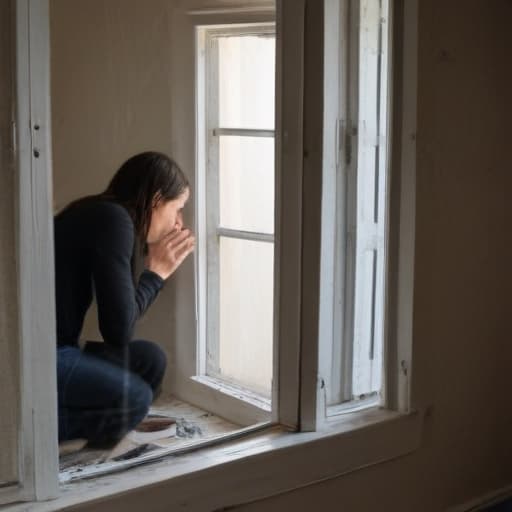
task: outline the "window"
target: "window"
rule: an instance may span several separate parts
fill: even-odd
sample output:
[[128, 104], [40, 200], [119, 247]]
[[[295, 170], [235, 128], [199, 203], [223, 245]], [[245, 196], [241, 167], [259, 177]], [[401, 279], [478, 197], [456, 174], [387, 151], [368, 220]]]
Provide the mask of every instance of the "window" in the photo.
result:
[[[175, 101], [174, 121], [192, 141], [197, 132], [198, 175], [204, 181], [196, 183], [199, 235], [197, 300], [179, 306], [184, 309], [197, 307], [200, 328], [198, 349], [185, 352], [195, 364], [177, 372], [184, 381], [179, 389], [189, 388], [192, 375], [203, 400], [220, 410], [234, 404], [218, 397], [230, 395], [248, 418], [260, 411], [259, 419], [267, 419], [272, 397], [272, 420], [297, 431], [317, 430], [316, 434], [283, 434], [261, 448], [262, 452], [277, 447], [275, 460], [282, 466], [307, 458], [312, 467], [292, 483], [265, 477], [265, 493], [277, 493], [287, 485], [303, 485], [326, 478], [325, 461], [329, 459], [329, 476], [404, 454], [417, 446], [420, 415], [400, 415], [409, 409], [414, 216], [415, 32], [416, 2], [408, 2], [404, 14], [404, 95], [402, 113], [390, 118], [390, 23], [386, 0], [282, 0], [277, 2], [277, 40], [274, 36], [273, 6], [252, 10], [246, 7], [178, 13], [175, 24], [183, 23], [180, 43], [199, 29], [197, 130], [189, 109], [194, 90]], [[55, 388], [53, 347], [52, 270], [51, 194], [48, 185], [51, 168], [48, 102], [48, 4], [41, 0], [17, 0], [19, 197], [20, 299], [22, 422], [19, 481], [4, 490], [3, 501], [45, 499], [57, 493], [55, 397], [46, 390]], [[260, 449], [248, 441], [242, 454], [233, 448], [201, 461], [200, 469], [231, 462], [230, 485], [240, 484], [244, 497], [254, 497], [255, 487], [250, 479], [233, 483], [233, 473], [269, 476], [267, 457], [250, 457]], [[184, 458], [183, 465], [162, 465], [168, 477], [199, 469]], [[245, 289], [259, 286], [261, 305], [241, 298], [237, 289], [246, 281]], [[244, 334], [242, 358], [231, 362], [226, 355]], [[260, 352], [250, 354], [253, 332], [265, 332]], [[382, 404], [388, 410], [354, 413], [354, 407]], [[391, 133], [402, 145], [391, 165]], [[217, 509], [241, 498], [219, 495]], [[344, 458], [330, 458], [334, 448], [340, 450], [351, 442]], [[266, 323], [255, 322], [253, 312], [260, 307]], [[233, 91], [233, 68], [239, 73], [240, 87]], [[273, 91], [274, 51], [277, 57], [275, 97]], [[244, 67], [228, 66], [241, 55]], [[196, 471], [194, 483], [211, 471]], [[191, 51], [180, 50], [189, 60], [197, 56]], [[178, 144], [177, 152], [197, 153]], [[244, 332], [244, 325], [253, 322], [258, 327]], [[183, 479], [170, 482], [178, 491]], [[323, 429], [323, 420], [331, 420], [330, 429]], [[391, 174], [401, 186], [392, 188]], [[242, 265], [252, 261], [251, 274]], [[402, 3], [390, 2], [390, 12]], [[253, 91], [255, 73], [260, 87]], [[355, 448], [373, 446], [376, 452]], [[353, 414], [339, 415], [350, 407]], [[359, 429], [355, 424], [375, 427]]]
[[197, 32], [198, 92], [198, 187], [197, 196], [205, 199], [197, 204], [197, 231], [206, 244], [198, 250], [200, 292], [197, 297], [200, 314], [198, 372], [204, 382], [213, 381], [227, 389], [237, 388], [240, 396], [259, 397], [261, 404], [269, 407], [272, 381], [274, 258], [274, 180], [275, 29], [273, 24], [251, 24], [220, 27], [199, 27]]
[[332, 97], [332, 102], [338, 104], [338, 118], [330, 120], [329, 125], [334, 127], [338, 144], [336, 148], [335, 207], [336, 226], [334, 236], [333, 329], [330, 370], [327, 374], [326, 399], [329, 414], [335, 414], [349, 407], [376, 404], [382, 401], [384, 338], [384, 314], [388, 205], [389, 201], [388, 120], [388, 47], [389, 31], [388, 0], [355, 0], [340, 3], [338, 34], [339, 48], [338, 68], [339, 98]]

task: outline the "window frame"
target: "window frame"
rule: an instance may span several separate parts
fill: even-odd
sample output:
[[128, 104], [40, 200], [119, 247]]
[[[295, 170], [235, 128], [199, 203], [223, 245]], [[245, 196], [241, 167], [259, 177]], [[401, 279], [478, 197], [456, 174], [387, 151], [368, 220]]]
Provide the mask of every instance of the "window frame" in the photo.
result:
[[[368, 50], [361, 45], [365, 36], [359, 17], [365, 0], [330, 0], [326, 5], [326, 32], [330, 37], [325, 39], [326, 75], [324, 91], [324, 178], [322, 225], [322, 289], [321, 322], [320, 374], [324, 384], [325, 415], [330, 416], [374, 405], [385, 405], [383, 390], [384, 378], [377, 393], [368, 393], [366, 398], [353, 398], [354, 349], [358, 344], [357, 314], [362, 305], [358, 296], [358, 250], [360, 208], [360, 173], [365, 170], [360, 168], [361, 145], [359, 139], [368, 140], [364, 132], [364, 125], [369, 113], [360, 113], [361, 99], [361, 77], [367, 67]], [[383, 345], [383, 308], [387, 282], [387, 242], [389, 238], [389, 225], [388, 221], [390, 160], [388, 156], [391, 144], [389, 127], [391, 102], [390, 81], [393, 71], [389, 65], [392, 56], [388, 52], [392, 21], [386, 5], [383, 11], [379, 12], [379, 61], [376, 67], [378, 99], [371, 114], [376, 122], [374, 128], [379, 135], [373, 143], [380, 156], [374, 163], [379, 166], [376, 175], [379, 179], [380, 195], [385, 195], [373, 204], [379, 207], [379, 214], [370, 227], [371, 231], [379, 229], [379, 235], [385, 239], [383, 246], [374, 245], [373, 250], [378, 258], [374, 262], [375, 280], [382, 280], [379, 287], [374, 281], [374, 302], [377, 293], [381, 298], [364, 317], [371, 316], [380, 333], [380, 341]], [[379, 365], [384, 371], [383, 353]], [[385, 88], [378, 87], [385, 78]]]
[[[280, 342], [276, 349], [279, 386], [273, 389], [277, 399], [272, 420], [301, 433], [264, 433], [259, 444], [250, 439], [238, 441], [235, 445], [210, 448], [209, 455], [191, 453], [181, 458], [181, 464], [161, 464], [137, 470], [134, 474], [103, 477], [101, 486], [83, 482], [67, 487], [65, 493], [52, 503], [32, 503], [30, 510], [59, 510], [67, 506], [108, 497], [112, 506], [117, 499], [126, 499], [127, 492], [142, 492], [151, 485], [152, 500], [157, 489], [166, 491], [165, 507], [187, 504], [200, 508], [207, 501], [211, 509], [234, 505], [326, 479], [406, 454], [416, 449], [421, 441], [424, 408], [410, 393], [412, 355], [412, 330], [414, 259], [415, 167], [416, 156], [417, 26], [418, 0], [394, 0], [393, 8], [402, 12], [398, 32], [393, 31], [395, 55], [400, 62], [395, 68], [393, 91], [403, 93], [403, 102], [393, 107], [395, 140], [392, 151], [393, 167], [390, 217], [396, 229], [391, 232], [391, 257], [388, 337], [393, 341], [387, 345], [386, 409], [371, 409], [344, 415], [342, 419], [318, 425], [319, 391], [322, 387], [318, 377], [318, 330], [320, 259], [319, 238], [321, 191], [315, 171], [322, 162], [322, 144], [318, 145], [318, 128], [322, 126], [323, 92], [311, 81], [323, 51], [322, 37], [323, 9], [309, 9], [306, 17], [306, 6], [318, 7], [318, 2], [311, 0], [279, 0], [277, 6], [277, 18], [281, 33], [277, 46], [278, 122], [276, 128], [277, 196], [276, 255], [277, 267], [276, 308], [279, 313], [275, 328]], [[42, 111], [32, 113], [30, 119], [41, 120], [43, 128], [40, 141], [44, 150], [38, 163], [31, 156], [34, 148], [39, 148], [36, 134], [30, 133], [26, 117], [20, 117], [18, 144], [20, 151], [20, 172], [29, 173], [19, 182], [20, 215], [26, 220], [19, 225], [20, 247], [26, 248], [28, 258], [20, 263], [20, 292], [33, 294], [32, 303], [26, 299], [22, 315], [32, 330], [26, 334], [25, 359], [41, 357], [31, 368], [38, 399], [34, 427], [39, 434], [34, 445], [24, 447], [26, 455], [37, 460], [32, 474], [41, 479], [40, 492], [31, 494], [33, 500], [51, 497], [57, 475], [48, 470], [48, 464], [56, 462], [56, 436], [51, 427], [56, 418], [56, 410], [39, 411], [47, 405], [56, 405], [56, 395], [44, 391], [54, 386], [49, 368], [55, 367], [52, 337], [55, 333], [54, 316], [41, 317], [28, 307], [35, 305], [38, 312], [52, 313], [53, 270], [51, 181], [49, 116], [47, 88], [40, 87]], [[26, 15], [16, 37], [27, 39], [28, 6], [33, 10], [31, 18], [34, 26], [41, 22], [43, 31], [48, 28], [47, 0], [17, 0], [21, 15]], [[291, 479], [279, 469], [297, 464], [306, 458], [309, 462]], [[48, 68], [48, 47], [43, 39], [39, 73]], [[18, 82], [20, 110], [30, 104]], [[220, 484], [233, 490], [226, 493], [213, 492]], [[344, 457], [331, 457], [333, 450], [344, 452]], [[41, 242], [41, 247], [33, 247], [34, 237]], [[48, 334], [46, 342], [40, 338], [45, 329]], [[262, 484], [255, 489], [254, 478]], [[34, 95], [31, 105], [39, 104]], [[20, 40], [18, 49], [27, 46]], [[35, 68], [33, 77], [41, 77]], [[274, 462], [269, 465], [269, 451]]]
[[[224, 35], [236, 35], [243, 32], [266, 33], [275, 33], [275, 17], [265, 9], [252, 11], [248, 13], [229, 10], [225, 12], [196, 10], [189, 13], [193, 23], [195, 33], [196, 129], [196, 174], [195, 229], [198, 241], [194, 262], [196, 281], [195, 298], [197, 331], [195, 373], [189, 380], [197, 389], [196, 396], [205, 394], [207, 401], [212, 399], [220, 406], [219, 413], [245, 424], [268, 422], [272, 421], [271, 401], [235, 383], [226, 381], [217, 375], [208, 375], [207, 353], [208, 333], [213, 332], [213, 338], [219, 339], [218, 303], [212, 299], [218, 295], [219, 285], [218, 281], [219, 269], [218, 258], [211, 258], [218, 253], [218, 244], [211, 240], [212, 232], [219, 232], [218, 183], [218, 171], [217, 167], [219, 147], [219, 125], [217, 117], [208, 107], [210, 96], [218, 96], [218, 90], [208, 89], [207, 84], [215, 82], [216, 66], [206, 48], [211, 40]], [[221, 129], [233, 134], [244, 133], [244, 129]], [[207, 179], [213, 167], [217, 179]], [[270, 130], [254, 130], [266, 136], [270, 135]], [[235, 408], [237, 412], [226, 414], [228, 408]], [[213, 209], [215, 217], [208, 215]], [[226, 230], [234, 234], [236, 230]], [[262, 234], [267, 239], [270, 235]]]
[[[197, 194], [201, 199], [196, 202], [196, 230], [200, 238], [206, 241], [206, 247], [202, 244], [197, 252], [196, 271], [199, 284], [196, 296], [199, 326], [198, 331], [197, 371], [196, 380], [206, 384], [210, 383], [229, 393], [234, 390], [234, 395], [270, 411], [271, 401], [260, 394], [222, 376], [216, 369], [219, 357], [219, 332], [220, 322], [219, 318], [220, 274], [219, 254], [220, 248], [219, 237], [227, 237], [239, 240], [245, 240], [275, 244], [274, 234], [254, 231], [246, 231], [220, 226], [219, 188], [220, 136], [245, 136], [275, 139], [275, 129], [239, 128], [221, 126], [218, 118], [219, 106], [219, 95], [217, 74], [219, 65], [218, 54], [218, 38], [229, 36], [275, 36], [275, 22], [259, 22], [224, 25], [203, 25], [196, 27], [197, 89], [197, 161], [196, 184]], [[206, 255], [198, 253], [206, 249]]]
[[[390, 80], [388, 93], [399, 99], [403, 93], [403, 100], [390, 104], [389, 159], [389, 183], [388, 244], [385, 307], [384, 358], [385, 370], [380, 404], [363, 403], [355, 410], [371, 406], [406, 413], [414, 409], [410, 399], [410, 382], [412, 362], [412, 325], [414, 273], [415, 165], [416, 96], [417, 84], [416, 58], [417, 44], [415, 30], [417, 5], [406, 6], [395, 0], [390, 7], [390, 42], [393, 48], [389, 56]], [[333, 325], [334, 279], [332, 248], [335, 230], [331, 219], [336, 208], [336, 200], [334, 196], [336, 163], [327, 155], [338, 153], [339, 133], [343, 132], [343, 124], [336, 122], [336, 130], [331, 130], [325, 119], [319, 119], [318, 111], [328, 111], [334, 101], [334, 95], [325, 81], [323, 95], [326, 105], [317, 104], [317, 118], [313, 112], [310, 117], [317, 129], [305, 135], [305, 155], [316, 162], [311, 164], [311, 172], [305, 167], [304, 178], [308, 192], [304, 206], [303, 213], [309, 211], [317, 217], [309, 219], [309, 241], [302, 245], [307, 249], [307, 268], [318, 270], [315, 277], [310, 275], [303, 282], [303, 297], [312, 297], [308, 309], [312, 312], [301, 319], [307, 328], [302, 353], [301, 425], [304, 429], [313, 431], [324, 428], [330, 421], [336, 421], [336, 414], [346, 413], [347, 407], [327, 407], [325, 375], [330, 372], [332, 330], [326, 329], [326, 325]], [[325, 30], [336, 28], [332, 22], [343, 0], [325, 0]], [[313, 176], [315, 168], [322, 169], [322, 177], [330, 186], [320, 187]], [[307, 76], [321, 73], [321, 66], [314, 62]], [[411, 46], [405, 47], [395, 29], [397, 23], [403, 32], [403, 37]], [[317, 51], [333, 51], [328, 44], [320, 50], [322, 42], [317, 40]], [[410, 27], [402, 23], [400, 8], [410, 23]], [[324, 131], [324, 139], [320, 140], [321, 125]], [[352, 139], [353, 133], [350, 126], [347, 135]], [[394, 21], [393, 14], [397, 14], [399, 19]], [[324, 156], [320, 151], [323, 145]]]
[[15, 501], [47, 500], [58, 496], [57, 394], [55, 341], [56, 337], [55, 313], [52, 188], [51, 173], [49, 25], [49, 0], [13, 0], [15, 36], [15, 66], [13, 73], [15, 80], [15, 113], [13, 127], [16, 176], [17, 237], [16, 251], [18, 286], [18, 325], [20, 353], [19, 379], [21, 387], [18, 450], [18, 481], [0, 489], [0, 504]]

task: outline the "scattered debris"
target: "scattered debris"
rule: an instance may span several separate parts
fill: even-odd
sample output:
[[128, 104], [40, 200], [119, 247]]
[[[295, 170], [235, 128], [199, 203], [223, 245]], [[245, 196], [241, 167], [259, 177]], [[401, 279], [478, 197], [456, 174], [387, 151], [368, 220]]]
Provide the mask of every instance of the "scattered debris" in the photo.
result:
[[119, 462], [117, 461], [122, 461], [130, 459], [135, 458], [141, 455], [158, 448], [158, 447], [152, 444], [146, 443], [136, 447], [135, 448], [112, 459], [112, 461]]
[[202, 437], [203, 435], [202, 429], [197, 425], [183, 418], [181, 418], [176, 420], [176, 436], [180, 438], [187, 438]]

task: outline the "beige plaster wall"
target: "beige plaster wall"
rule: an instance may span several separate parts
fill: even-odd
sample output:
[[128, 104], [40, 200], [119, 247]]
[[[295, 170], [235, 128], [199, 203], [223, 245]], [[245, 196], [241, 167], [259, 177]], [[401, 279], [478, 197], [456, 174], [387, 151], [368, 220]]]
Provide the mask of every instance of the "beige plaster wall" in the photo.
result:
[[1, 278], [0, 295], [0, 359], [2, 366], [0, 373], [0, 401], [4, 411], [0, 416], [0, 438], [4, 441], [0, 450], [0, 484], [17, 481], [17, 450], [19, 419], [19, 371], [17, 287], [15, 223], [15, 173], [14, 169], [12, 129], [14, 93], [13, 86], [13, 55], [12, 6], [10, 1], [4, 0], [0, 2], [0, 183], [0, 274]]
[[[135, 0], [50, 0], [51, 24], [52, 107], [55, 209], [59, 209], [75, 198], [103, 190], [114, 173], [127, 158], [141, 151], [152, 150], [162, 151], [172, 155], [172, 129], [173, 107], [171, 99], [173, 80], [171, 73], [171, 0], [153, 0], [146, 2]], [[171, 352], [175, 321], [169, 304], [174, 297], [174, 282], [170, 280], [148, 313], [139, 323], [137, 335], [162, 343], [173, 360]], [[97, 329], [96, 313], [93, 308], [87, 318], [83, 334], [83, 339], [102, 339]], [[184, 165], [184, 170], [188, 175], [193, 174], [193, 168]]]
[[[320, 506], [325, 510], [416, 512], [439, 512], [512, 483], [512, 405], [509, 376], [512, 365], [512, 337], [510, 332], [512, 275], [511, 205], [507, 196], [512, 185], [509, 126], [512, 113], [512, 77], [510, 65], [512, 3], [508, 0], [420, 0], [416, 254], [414, 334], [414, 393], [420, 403], [431, 404], [420, 449], [409, 456], [253, 504], [236, 507], [240, 512], [309, 511]], [[170, 129], [174, 105], [180, 102], [178, 93], [172, 99], [168, 92], [173, 81], [177, 92], [186, 91], [188, 85], [168, 75], [166, 41], [169, 37], [166, 1], [153, 0], [149, 3], [135, 0], [52, 0], [52, 49], [61, 69], [54, 74], [54, 146], [56, 197], [60, 204], [81, 193], [98, 189], [123, 157], [150, 146], [184, 155], [186, 169], [193, 169], [183, 148], [190, 143], [182, 132]], [[151, 498], [151, 489], [108, 501], [109, 510], [136, 511]], [[173, 332], [173, 317], [168, 311], [161, 325]], [[141, 22], [153, 29], [141, 37]], [[153, 510], [167, 510], [164, 502], [158, 502]], [[146, 81], [148, 66], [152, 79]]]

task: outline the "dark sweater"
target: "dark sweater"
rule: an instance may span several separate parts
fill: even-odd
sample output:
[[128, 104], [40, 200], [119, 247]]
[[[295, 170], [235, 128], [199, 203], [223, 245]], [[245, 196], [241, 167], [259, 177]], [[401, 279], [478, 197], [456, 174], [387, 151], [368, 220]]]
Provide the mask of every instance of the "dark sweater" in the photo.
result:
[[99, 328], [105, 342], [112, 345], [123, 346], [131, 340], [136, 321], [147, 309], [156, 297], [164, 282], [157, 274], [147, 270], [143, 271], [135, 288], [133, 278], [131, 261], [133, 256], [135, 235], [133, 222], [125, 207], [109, 201], [92, 199], [65, 210], [55, 217], [54, 229], [55, 237], [57, 339], [57, 345], [77, 345], [83, 325], [85, 315], [91, 304], [94, 290], [97, 303]]

